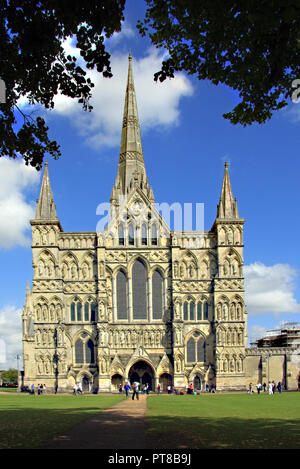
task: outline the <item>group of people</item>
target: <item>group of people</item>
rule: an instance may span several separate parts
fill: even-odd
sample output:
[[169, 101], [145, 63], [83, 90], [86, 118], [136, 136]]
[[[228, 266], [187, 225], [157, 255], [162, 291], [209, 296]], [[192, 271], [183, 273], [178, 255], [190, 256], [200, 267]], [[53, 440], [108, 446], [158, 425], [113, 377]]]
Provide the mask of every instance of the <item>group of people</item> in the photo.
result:
[[73, 388], [73, 394], [76, 395], [83, 394], [81, 381], [80, 383], [75, 383], [74, 387]]
[[139, 382], [134, 382], [130, 385], [127, 381], [124, 386], [124, 388], [121, 383], [119, 386], [119, 393], [122, 394], [124, 390], [126, 397], [129, 397], [130, 389], [132, 392], [132, 399], [137, 398], [135, 399], [139, 400], [139, 393], [145, 394], [149, 394], [150, 388], [148, 383], [144, 384], [141, 389], [141, 386]]
[[[282, 383], [279, 381], [276, 386], [276, 384], [273, 379], [272, 383], [270, 380], [267, 387], [267, 384], [264, 382], [263, 384], [259, 383], [256, 384], [256, 389], [258, 394], [260, 394], [263, 390], [264, 394], [267, 390], [270, 395], [275, 393], [276, 389], [280, 394], [282, 391]], [[252, 383], [249, 384], [248, 393], [254, 393], [254, 391]]]

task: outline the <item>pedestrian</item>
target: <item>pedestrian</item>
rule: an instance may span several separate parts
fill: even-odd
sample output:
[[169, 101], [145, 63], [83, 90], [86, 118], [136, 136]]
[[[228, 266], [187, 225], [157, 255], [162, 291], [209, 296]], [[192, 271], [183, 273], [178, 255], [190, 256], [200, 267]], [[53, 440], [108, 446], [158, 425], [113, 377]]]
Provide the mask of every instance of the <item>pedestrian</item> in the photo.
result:
[[257, 393], [260, 394], [260, 388], [261, 390], [260, 386], [261, 386], [259, 382], [256, 386], [257, 390]]
[[252, 387], [252, 383], [249, 383], [248, 393], [252, 394], [251, 393], [253, 392]]
[[171, 385], [169, 385], [168, 384], [167, 389], [168, 394], [171, 394], [172, 390], [171, 392]]
[[274, 381], [272, 381], [272, 386], [273, 394], [274, 394], [276, 390], [276, 386]]
[[160, 390], [161, 390], [160, 384], [158, 384], [157, 389], [157, 394], [159, 395], [160, 394]]
[[124, 387], [125, 393], [127, 398], [129, 397], [129, 393], [130, 387], [128, 383], [126, 383]]
[[119, 387], [119, 393], [122, 394], [122, 384], [120, 384]]
[[34, 384], [32, 384], [31, 388], [31, 392], [34, 396], [35, 394], [35, 389]]
[[133, 392], [132, 399], [133, 401], [134, 399], [135, 396], [138, 401], [139, 399], [139, 389], [140, 383], [138, 382], [134, 382], [132, 385]]
[[266, 384], [264, 381], [263, 385], [263, 389], [265, 393], [266, 391]]
[[73, 387], [73, 394], [76, 395], [77, 395], [78, 387], [76, 382]]
[[281, 393], [282, 392], [282, 388], [280, 380], [277, 385], [278, 392]]
[[56, 382], [55, 387], [55, 394], [57, 394], [58, 390], [58, 385]]
[[271, 382], [269, 382], [268, 387], [269, 396], [270, 395], [274, 394], [273, 393], [273, 386]]
[[149, 385], [150, 384], [146, 383], [145, 391], [148, 396], [149, 393]]
[[82, 382], [78, 383], [78, 392], [79, 394], [83, 394], [82, 387], [82, 383], [80, 383]]

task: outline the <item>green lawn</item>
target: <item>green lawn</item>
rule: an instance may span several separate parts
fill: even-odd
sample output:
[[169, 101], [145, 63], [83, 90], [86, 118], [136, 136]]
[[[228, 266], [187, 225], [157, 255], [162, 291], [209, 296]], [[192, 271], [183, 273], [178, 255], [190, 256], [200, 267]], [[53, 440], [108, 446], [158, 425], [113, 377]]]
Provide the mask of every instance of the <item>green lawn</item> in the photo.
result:
[[148, 448], [192, 448], [225, 449], [300, 449], [300, 392], [269, 395], [265, 394], [206, 394], [198, 396], [185, 395], [181, 396], [170, 395], [156, 396], [149, 396], [147, 403], [147, 420]]
[[124, 396], [114, 395], [85, 395], [81, 396], [65, 395], [47, 395], [35, 396], [27, 394], [18, 394], [0, 395], [0, 449], [25, 448], [34, 448], [49, 438], [82, 421], [91, 417], [101, 411], [116, 404], [125, 398]]

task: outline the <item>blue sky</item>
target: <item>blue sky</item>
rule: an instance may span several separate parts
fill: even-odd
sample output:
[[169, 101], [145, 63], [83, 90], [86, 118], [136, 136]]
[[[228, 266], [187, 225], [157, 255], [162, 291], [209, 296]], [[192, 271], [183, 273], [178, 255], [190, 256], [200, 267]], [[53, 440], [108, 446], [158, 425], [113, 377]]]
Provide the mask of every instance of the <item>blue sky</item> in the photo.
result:
[[[282, 321], [298, 321], [300, 310], [300, 259], [298, 246], [300, 226], [299, 210], [300, 202], [299, 187], [300, 105], [291, 101], [288, 107], [274, 115], [266, 124], [247, 127], [231, 125], [221, 114], [232, 110], [239, 100], [237, 94], [225, 86], [215, 86], [184, 74], [178, 74], [174, 80], [168, 80], [162, 84], [153, 84], [152, 76], [158, 70], [163, 51], [156, 50], [147, 39], [141, 38], [135, 28], [136, 20], [143, 12], [142, 4], [130, 1], [125, 13], [126, 19], [122, 33], [107, 41], [107, 47], [112, 56], [113, 79], [103, 79], [95, 73], [91, 74], [96, 84], [92, 101], [95, 110], [90, 114], [84, 113], [78, 104], [58, 96], [56, 110], [45, 113], [51, 137], [61, 144], [62, 156], [57, 162], [48, 158], [50, 178], [58, 215], [64, 231], [95, 231], [99, 218], [96, 214], [97, 204], [109, 201], [117, 170], [129, 51], [133, 57], [133, 67], [146, 169], [157, 202], [204, 203], [205, 217], [205, 230], [209, 230], [214, 222], [221, 189], [225, 160], [229, 165], [230, 177], [240, 216], [245, 218], [244, 235], [244, 257], [249, 337], [253, 339], [267, 329], [277, 328]], [[0, 361], [0, 368], [16, 366], [15, 355], [21, 352], [21, 309], [24, 304], [27, 279], [32, 282], [32, 264], [29, 220], [33, 215], [40, 188], [41, 174], [17, 161], [6, 161], [3, 157], [0, 161], [0, 276], [0, 349], [4, 341], [7, 352], [6, 362]], [[70, 39], [65, 46], [75, 53], [74, 44]]]

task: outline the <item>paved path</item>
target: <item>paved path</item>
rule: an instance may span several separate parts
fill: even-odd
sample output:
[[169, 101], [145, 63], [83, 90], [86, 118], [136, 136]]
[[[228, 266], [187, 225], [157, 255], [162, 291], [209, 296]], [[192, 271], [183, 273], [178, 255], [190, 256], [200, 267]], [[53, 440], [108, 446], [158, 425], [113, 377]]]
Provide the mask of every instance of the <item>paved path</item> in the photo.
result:
[[145, 449], [145, 425], [144, 416], [146, 409], [146, 395], [140, 395], [138, 400], [132, 400], [131, 396], [127, 399], [109, 409], [103, 411], [94, 417], [77, 425], [68, 431], [43, 444], [40, 448], [45, 449]]

